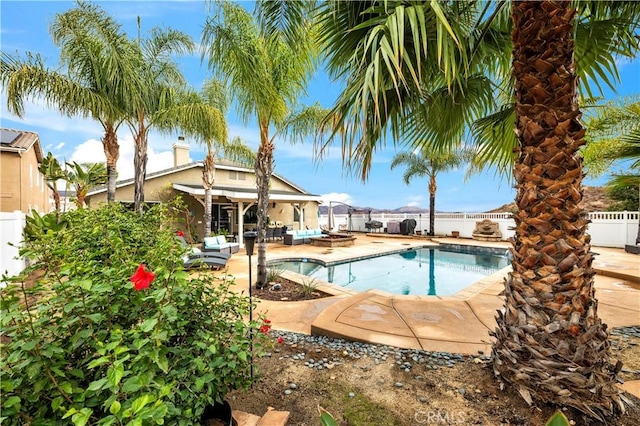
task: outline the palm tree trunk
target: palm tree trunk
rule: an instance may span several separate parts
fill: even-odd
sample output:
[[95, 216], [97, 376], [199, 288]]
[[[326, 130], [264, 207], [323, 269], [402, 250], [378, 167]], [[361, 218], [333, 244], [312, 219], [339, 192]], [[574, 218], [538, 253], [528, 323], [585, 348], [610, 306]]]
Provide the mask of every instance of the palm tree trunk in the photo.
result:
[[[146, 175], [147, 155], [147, 147], [148, 143], [146, 135], [146, 130], [142, 124], [140, 124], [135, 140], [134, 163], [134, 211], [142, 213], [142, 211], [144, 200], [144, 183]], [[138, 122], [142, 123], [142, 119]]]
[[498, 312], [497, 327], [492, 334], [496, 339], [492, 351], [494, 372], [501, 384], [510, 383], [527, 402], [538, 401], [572, 406], [598, 419], [625, 408], [614, 380], [621, 365], [611, 366], [607, 328], [597, 316], [597, 301], [594, 296], [594, 273], [585, 213], [578, 205], [582, 198], [582, 165], [578, 150], [585, 142], [576, 100], [577, 80], [573, 55], [572, 23], [575, 12], [568, 1], [513, 1], [512, 6], [513, 32], [513, 65], [515, 80], [517, 134], [519, 141], [519, 153], [514, 170], [517, 187], [516, 202], [520, 211], [515, 215], [516, 232], [513, 244], [513, 271], [505, 282], [505, 310]]
[[105, 130], [105, 134], [102, 139], [103, 146], [106, 159], [107, 177], [107, 202], [111, 202], [115, 201], [116, 184], [117, 174], [116, 167], [119, 156], [119, 146], [117, 138], [117, 135], [113, 126], [109, 125]]
[[268, 138], [268, 125], [261, 124], [261, 143], [257, 155], [255, 167], [257, 190], [257, 230], [258, 234], [257, 239], [258, 254], [257, 275], [256, 287], [260, 288], [266, 287], [267, 279], [266, 254], [266, 229], [268, 213], [269, 193], [270, 180], [273, 167], [273, 153], [274, 147]]
[[49, 188], [51, 189], [54, 200], [54, 203], [56, 215], [56, 219], [60, 218], [59, 217], [60, 209], [60, 196], [59, 192], [56, 187], [56, 182], [53, 182], [53, 184], [49, 184]]
[[437, 188], [436, 182], [436, 178], [435, 174], [430, 175], [429, 190], [430, 197], [429, 212], [429, 236], [434, 236], [435, 218], [435, 199]]
[[211, 191], [214, 184], [215, 176], [215, 162], [214, 157], [211, 151], [211, 147], [209, 144], [209, 149], [204, 163], [203, 176], [203, 184], [205, 191], [204, 222], [205, 220], [204, 229], [204, 237], [211, 237], [212, 208], [212, 193]]

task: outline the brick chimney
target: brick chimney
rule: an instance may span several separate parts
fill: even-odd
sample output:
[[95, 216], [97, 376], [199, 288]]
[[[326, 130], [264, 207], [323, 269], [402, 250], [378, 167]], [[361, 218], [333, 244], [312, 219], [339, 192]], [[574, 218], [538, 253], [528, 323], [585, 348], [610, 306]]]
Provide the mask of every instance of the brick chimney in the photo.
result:
[[184, 142], [184, 137], [179, 135], [178, 141], [172, 145], [174, 158], [174, 167], [176, 167], [190, 163], [189, 152], [190, 148], [188, 144]]

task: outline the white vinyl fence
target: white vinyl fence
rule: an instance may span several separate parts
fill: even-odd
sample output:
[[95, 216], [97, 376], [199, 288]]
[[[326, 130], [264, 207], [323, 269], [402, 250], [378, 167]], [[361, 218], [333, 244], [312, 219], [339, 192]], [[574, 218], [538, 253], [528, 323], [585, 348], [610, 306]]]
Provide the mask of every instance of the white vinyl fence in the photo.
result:
[[9, 276], [18, 275], [26, 266], [25, 260], [19, 258], [19, 247], [22, 240], [22, 234], [26, 221], [26, 215], [19, 211], [12, 212], [0, 212], [0, 275], [5, 274]]
[[[588, 232], [591, 236], [591, 244], [595, 246], [624, 248], [625, 245], [635, 245], [635, 241], [638, 230], [639, 212], [594, 212], [588, 213], [590, 221]], [[514, 235], [513, 228], [515, 224], [510, 213], [436, 213], [434, 235], [451, 236], [453, 231], [458, 231], [461, 238], [471, 238], [477, 222], [487, 219], [497, 223], [505, 241]], [[376, 214], [355, 213], [351, 214], [333, 214], [333, 229], [346, 228], [350, 230], [363, 232], [367, 231], [365, 223], [371, 220], [382, 222], [383, 226], [381, 233], [390, 221], [400, 222], [405, 219], [414, 219], [417, 223], [415, 231], [428, 232], [429, 224], [429, 214], [396, 214], [382, 213]], [[320, 215], [319, 224], [328, 226], [328, 215]]]

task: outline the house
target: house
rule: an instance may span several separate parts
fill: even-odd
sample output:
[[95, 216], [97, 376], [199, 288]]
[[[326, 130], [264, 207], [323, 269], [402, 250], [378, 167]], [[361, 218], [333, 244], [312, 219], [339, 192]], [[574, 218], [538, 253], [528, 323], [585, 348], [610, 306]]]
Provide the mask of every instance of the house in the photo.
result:
[[[224, 160], [217, 160], [215, 166], [215, 180], [212, 192], [212, 233], [223, 232], [238, 236], [241, 244], [243, 231], [255, 229], [257, 220], [257, 195], [255, 175], [253, 168]], [[180, 195], [187, 205], [194, 219], [196, 237], [200, 242], [204, 234], [204, 201], [205, 193], [202, 182], [202, 174], [204, 166], [203, 161], [189, 162], [189, 146], [180, 139], [173, 145], [174, 167], [146, 175], [144, 191], [146, 203], [157, 203], [167, 198], [167, 194]], [[286, 225], [288, 229], [304, 229], [308, 227], [318, 228], [318, 206], [321, 200], [319, 196], [311, 194], [281, 176], [273, 174], [271, 178], [268, 218], [270, 223]], [[127, 179], [116, 183], [116, 201], [124, 203], [134, 203], [134, 179]], [[88, 192], [87, 200], [90, 207], [106, 202], [106, 187]]]
[[27, 214], [34, 210], [40, 213], [46, 213], [50, 211], [49, 202], [49, 189], [43, 177], [38, 168], [43, 158], [43, 152], [38, 134], [33, 132], [3, 128], [0, 131], [0, 212], [7, 212], [20, 211]]

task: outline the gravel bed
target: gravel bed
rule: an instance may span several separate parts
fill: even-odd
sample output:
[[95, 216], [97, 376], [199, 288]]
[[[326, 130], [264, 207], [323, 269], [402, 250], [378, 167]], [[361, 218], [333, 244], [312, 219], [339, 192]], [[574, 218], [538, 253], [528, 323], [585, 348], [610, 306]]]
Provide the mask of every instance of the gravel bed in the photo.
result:
[[[290, 332], [274, 331], [274, 337], [283, 337], [283, 343], [293, 349], [301, 350], [293, 355], [280, 357], [302, 362], [306, 366], [315, 370], [331, 369], [340, 364], [363, 358], [369, 359], [376, 365], [388, 362], [394, 362], [399, 369], [409, 373], [416, 364], [423, 364], [429, 369], [450, 368], [461, 362], [474, 359], [484, 362], [488, 361], [492, 358], [481, 351], [476, 355], [472, 356], [438, 351], [428, 351], [412, 349], [403, 349], [392, 346], [358, 342], [321, 336], [313, 336]], [[279, 351], [276, 347], [276, 353], [267, 353], [266, 356], [275, 357]], [[321, 348], [332, 351], [332, 355], [327, 355]], [[365, 370], [372, 367], [366, 365], [359, 368]]]
[[[377, 365], [384, 362], [394, 362], [398, 368], [408, 373], [416, 364], [422, 364], [429, 369], [450, 368], [466, 360], [475, 360], [475, 362], [490, 362], [491, 356], [481, 351], [474, 355], [467, 355], [438, 351], [429, 351], [413, 349], [403, 349], [387, 345], [358, 342], [321, 336], [314, 336], [290, 332], [274, 331], [275, 338], [282, 336], [283, 343], [294, 349], [301, 349], [296, 355], [282, 357], [302, 362], [311, 369], [321, 370], [326, 368], [330, 369], [335, 366], [348, 361], [348, 359], [357, 360], [365, 357], [371, 360]], [[616, 327], [610, 330], [610, 334], [621, 338], [626, 341], [631, 337], [640, 338], [640, 326]], [[335, 352], [331, 355], [322, 354], [322, 348]], [[266, 356], [278, 356], [267, 352]], [[363, 366], [363, 370], [371, 367]]]

